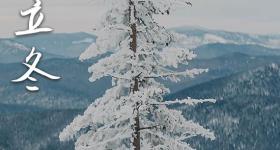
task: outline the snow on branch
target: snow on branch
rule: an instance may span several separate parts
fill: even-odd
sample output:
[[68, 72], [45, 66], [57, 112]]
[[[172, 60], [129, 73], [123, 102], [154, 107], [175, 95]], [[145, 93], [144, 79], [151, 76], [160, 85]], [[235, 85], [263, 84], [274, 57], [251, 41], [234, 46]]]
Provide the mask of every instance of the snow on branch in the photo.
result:
[[167, 148], [173, 150], [193, 150], [195, 149], [191, 148], [189, 144], [185, 143], [182, 142], [171, 138], [164, 135], [165, 134], [153, 132], [150, 130], [148, 130], [144, 131], [152, 135], [157, 137], [162, 140], [164, 144], [155, 146], [155, 147], [151, 149], [156, 150], [161, 150], [163, 148]]
[[216, 100], [214, 99], [193, 99], [189, 97], [189, 98], [181, 100], [175, 99], [177, 100], [172, 101], [168, 101], [162, 102], [151, 103], [150, 105], [167, 105], [180, 104], [195, 105], [202, 103], [208, 103], [206, 102], [212, 103], [216, 103]]
[[[91, 74], [90, 81], [93, 82], [107, 76], [112, 76], [112, 88], [106, 91], [103, 97], [97, 99], [86, 109], [84, 113], [75, 118], [72, 123], [65, 128], [60, 134], [60, 140], [65, 140], [76, 139], [75, 148], [84, 150], [89, 149], [101, 150], [108, 149], [118, 150], [131, 149], [149, 149], [158, 150], [162, 149], [175, 150], [187, 150], [192, 149], [185, 139], [197, 136], [201, 136], [206, 138], [215, 139], [214, 133], [194, 122], [186, 120], [181, 111], [170, 109], [167, 105], [179, 104], [196, 105], [202, 103], [216, 103], [215, 99], [193, 99], [189, 98], [181, 100], [168, 101], [164, 101], [164, 96], [171, 91], [155, 78], [166, 78], [175, 81], [179, 81], [181, 77], [193, 77], [209, 70], [207, 69], [195, 69], [187, 68], [188, 70], [180, 72], [178, 68], [181, 65], [186, 65], [197, 56], [194, 52], [186, 48], [184, 44], [185, 38], [176, 33], [174, 33], [159, 25], [153, 17], [158, 14], [167, 15], [179, 4], [180, 6], [191, 5], [187, 0], [94, 0], [110, 4], [105, 5], [107, 8], [100, 25], [96, 27], [95, 34], [97, 37], [95, 44], [91, 45], [80, 57], [80, 60], [89, 59], [100, 55], [104, 56], [92, 65], [88, 70]], [[141, 141], [140, 145], [137, 141]]]
[[[215, 138], [214, 133], [213, 133], [208, 129], [203, 128], [202, 126], [196, 123], [191, 120], [186, 120], [186, 119], [182, 114], [182, 112], [177, 110], [171, 109], [164, 105], [161, 105], [156, 113], [157, 115], [156, 122], [163, 123], [164, 123], [166, 128], [165, 132], [167, 132], [171, 139], [172, 138], [177, 140], [181, 140], [190, 136], [188, 135], [200, 136], [214, 140]], [[157, 132], [159, 131], [154, 131]]]
[[190, 69], [192, 70], [187, 70], [183, 72], [177, 72], [162, 74], [161, 75], [149, 76], [143, 77], [146, 78], [159, 78], [172, 77], [176, 77], [181, 76], [185, 77], [187, 76], [193, 78], [197, 75], [202, 74], [200, 73], [208, 72], [208, 69]]
[[162, 50], [159, 55], [161, 58], [162, 64], [165, 66], [171, 66], [175, 68], [177, 68], [180, 63], [184, 62], [191, 60], [196, 57], [196, 53], [195, 55], [192, 51], [183, 49], [181, 48], [171, 47], [167, 47]]

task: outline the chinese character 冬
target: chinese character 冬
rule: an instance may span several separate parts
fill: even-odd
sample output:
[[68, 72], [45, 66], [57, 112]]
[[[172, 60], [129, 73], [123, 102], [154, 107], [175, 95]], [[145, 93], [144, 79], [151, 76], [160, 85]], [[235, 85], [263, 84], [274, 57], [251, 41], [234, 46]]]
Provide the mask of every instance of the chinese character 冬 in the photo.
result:
[[[54, 29], [48, 28], [37, 28], [42, 24], [44, 17], [45, 16], [41, 13], [38, 12], [42, 9], [41, 5], [41, 1], [40, 0], [36, 0], [36, 2], [33, 6], [33, 8], [29, 8], [31, 9], [25, 11], [21, 11], [21, 15], [24, 16], [30, 16], [29, 21], [29, 26], [28, 30], [15, 32], [15, 33], [17, 36], [21, 35], [25, 35], [37, 33], [42, 32], [49, 32], [53, 30]], [[39, 13], [39, 15], [36, 22], [34, 20], [38, 13]]]
[[[60, 77], [54, 76], [47, 73], [37, 68], [36, 68], [42, 56], [42, 54], [38, 52], [36, 54], [35, 52], [35, 48], [33, 47], [29, 55], [26, 57], [24, 65], [29, 69], [26, 73], [19, 78], [15, 80], [12, 80], [12, 82], [16, 82], [15, 83], [24, 81], [28, 79], [29, 80], [35, 82], [38, 80], [33, 77], [31, 77], [31, 75], [34, 71], [35, 72], [52, 80], [56, 80], [60, 79]], [[26, 86], [26, 89], [33, 92], [36, 91], [37, 91], [40, 89], [36, 86]], [[35, 58], [31, 65], [27, 63], [32, 63], [30, 62], [33, 57], [35, 57]]]

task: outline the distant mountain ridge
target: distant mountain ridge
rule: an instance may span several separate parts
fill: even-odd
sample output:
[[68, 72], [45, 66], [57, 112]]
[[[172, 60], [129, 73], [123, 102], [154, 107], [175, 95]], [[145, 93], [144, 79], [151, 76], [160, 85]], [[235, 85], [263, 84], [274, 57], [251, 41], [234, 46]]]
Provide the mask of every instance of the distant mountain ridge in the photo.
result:
[[[192, 68], [208, 68], [209, 72], [199, 75], [194, 78], [186, 78], [181, 80], [180, 82], [176, 83], [165, 82], [170, 88], [172, 92], [176, 92], [176, 91], [202, 83], [223, 77], [242, 72], [254, 69], [258, 67], [268, 65], [274, 63], [279, 63], [280, 65], [280, 56], [252, 56], [241, 53], [235, 52], [233, 53], [229, 53], [218, 57], [207, 59], [203, 59], [199, 58], [192, 61], [187, 67]], [[178, 69], [180, 70], [184, 70], [186, 66], [180, 66], [182, 67]]]
[[38, 50], [49, 53], [65, 57], [66, 58], [72, 58], [77, 57], [90, 45], [95, 42], [96, 37], [93, 35], [87, 33], [81, 32], [77, 33], [55, 33], [41, 34], [24, 37], [16, 37], [14, 40], [23, 44], [29, 47], [35, 46]]
[[[29, 52], [32, 47], [27, 47], [24, 45], [20, 43], [13, 40], [7, 39], [0, 39], [0, 63], [7, 63], [22, 62], [29, 53]], [[45, 59], [56, 58], [63, 58], [63, 56], [59, 56], [55, 54], [51, 54], [47, 52], [45, 52], [43, 56]]]
[[261, 67], [247, 71], [220, 78], [194, 86], [178, 92], [173, 94], [175, 95], [169, 97], [177, 97], [181, 98], [189, 96], [196, 97], [207, 98], [212, 97], [220, 99], [228, 98], [239, 95], [254, 95], [263, 96], [280, 97], [280, 65], [276, 64], [277, 63], [272, 63], [272, 64]]
[[245, 54], [251, 56], [280, 56], [280, 49], [270, 48], [258, 45], [251, 45], [237, 44], [233, 44], [227, 43], [229, 44], [219, 43], [211, 43], [213, 44], [208, 44], [200, 46], [194, 49], [194, 51], [197, 55], [197, 58], [206, 59], [210, 58], [214, 58], [232, 53], [238, 53]]
[[185, 35], [186, 36], [185, 45], [189, 45], [189, 48], [196, 48], [197, 46], [214, 43], [234, 44], [249, 45], [258, 45], [263, 46], [269, 48], [280, 48], [280, 35], [263, 35], [249, 34], [237, 32], [232, 32], [220, 30], [213, 30], [201, 27], [183, 26], [181, 27], [170, 28], [174, 31]]
[[95, 42], [96, 37], [90, 34], [84, 33], [65, 33], [43, 34], [35, 35], [23, 37], [19, 37], [8, 39], [0, 39], [0, 63], [8, 63], [21, 62], [28, 54], [32, 47], [35, 47], [37, 51], [42, 53], [44, 59], [61, 58], [76, 58], [87, 48], [93, 43]]

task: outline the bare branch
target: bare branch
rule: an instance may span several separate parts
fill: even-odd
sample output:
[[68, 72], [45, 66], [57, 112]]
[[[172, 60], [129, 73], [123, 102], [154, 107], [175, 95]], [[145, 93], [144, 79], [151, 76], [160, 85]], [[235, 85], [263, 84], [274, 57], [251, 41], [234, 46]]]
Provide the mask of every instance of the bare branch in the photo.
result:
[[190, 2], [185, 2], [186, 4], [192, 7], [192, 3]]
[[110, 74], [108, 75], [111, 76], [113, 78], [127, 80], [132, 80], [121, 76]]
[[139, 131], [148, 129], [152, 129], [162, 126], [160, 125], [154, 125], [156, 126], [146, 127], [140, 128]]

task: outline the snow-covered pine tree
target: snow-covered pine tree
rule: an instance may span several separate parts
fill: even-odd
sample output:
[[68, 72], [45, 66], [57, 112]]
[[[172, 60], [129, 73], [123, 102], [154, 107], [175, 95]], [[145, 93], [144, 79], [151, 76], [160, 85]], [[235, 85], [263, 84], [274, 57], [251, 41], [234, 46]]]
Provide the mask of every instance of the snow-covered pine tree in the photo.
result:
[[179, 104], [185, 104], [192, 105], [205, 102], [216, 102], [212, 99], [198, 100], [189, 98], [184, 100], [164, 101], [163, 96], [169, 93], [169, 89], [158, 81], [159, 78], [168, 79], [175, 81], [179, 81], [181, 77], [187, 76], [192, 77], [206, 71], [205, 69], [192, 69], [181, 72], [173, 71], [181, 64], [186, 64], [196, 56], [192, 51], [183, 49], [180, 45], [182, 37], [162, 27], [155, 22], [153, 16], [158, 14], [167, 15], [178, 5], [190, 5], [190, 3], [180, 0], [104, 0], [107, 2], [108, 10], [96, 31], [97, 38], [96, 43], [88, 48], [81, 56], [81, 60], [92, 58], [106, 53], [111, 55], [100, 60], [88, 69], [93, 74], [89, 80], [93, 82], [101, 78], [108, 76], [112, 77], [112, 88], [107, 90], [103, 97], [98, 99], [88, 107], [84, 114], [75, 118], [74, 121], [61, 132], [60, 137], [62, 141], [74, 138], [77, 139], [75, 146], [77, 150], [125, 150], [129, 149], [138, 150], [142, 149], [145, 150], [151, 149], [156, 150], [183, 150], [192, 149], [186, 141], [189, 138], [199, 135], [211, 139], [215, 138], [213, 133], [192, 121], [187, 121], [179, 110], [169, 109], [168, 105]]

